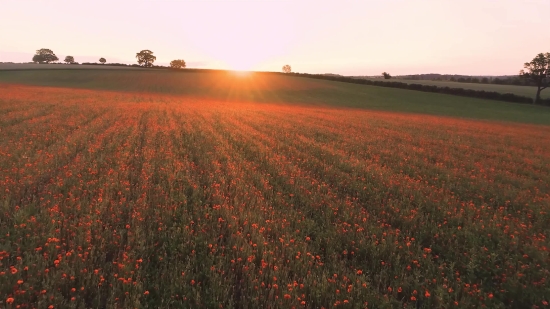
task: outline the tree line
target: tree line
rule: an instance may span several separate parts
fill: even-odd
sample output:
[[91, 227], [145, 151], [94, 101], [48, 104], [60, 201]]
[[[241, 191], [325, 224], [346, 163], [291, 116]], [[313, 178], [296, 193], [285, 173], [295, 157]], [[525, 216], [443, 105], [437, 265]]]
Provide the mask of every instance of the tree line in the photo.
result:
[[[136, 58], [139, 65], [130, 65], [118, 63], [109, 63], [110, 66], [139, 66], [147, 68], [151, 68], [155, 67], [160, 68], [167, 68], [163, 66], [155, 66], [154, 63], [156, 61], [156, 57], [151, 50], [142, 50], [136, 54]], [[56, 63], [60, 60], [51, 49], [42, 48], [42, 49], [37, 50], [35, 54], [32, 59], [33, 62], [41, 64], [46, 63]], [[182, 59], [175, 59], [170, 62], [170, 68], [179, 69], [186, 68], [186, 62]], [[65, 56], [64, 62], [68, 64], [78, 64], [73, 56]], [[285, 73], [291, 73], [292, 70], [290, 65], [284, 65], [281, 70]], [[106, 59], [102, 57], [98, 61], [102, 64], [106, 64]], [[97, 65], [97, 63], [84, 62], [83, 65]]]
[[492, 84], [505, 85], [530, 86], [536, 86], [533, 82], [527, 79], [521, 78], [519, 75], [515, 76], [504, 76], [490, 77], [470, 76], [452, 75], [430, 74], [420, 74], [418, 75], [406, 75], [397, 77], [397, 79], [414, 80], [446, 81], [462, 83]]
[[[410, 90], [454, 95], [477, 98], [527, 104], [532, 104], [536, 102], [532, 98], [509, 93], [503, 93], [490, 91], [466, 89], [462, 88], [441, 87], [439, 86], [408, 83], [393, 81], [388, 81], [372, 80], [342, 76], [309, 74], [305, 73], [292, 73], [292, 75], [311, 78], [329, 80], [350, 83], [384, 87], [405, 89]], [[550, 99], [539, 99], [538, 104], [543, 105], [550, 106]]]
[[[37, 50], [35, 54], [32, 59], [32, 62], [42, 64], [56, 63], [60, 60], [51, 49], [43, 48]], [[148, 50], [143, 50], [135, 54], [139, 66], [150, 68], [155, 66], [153, 64], [156, 59], [156, 56], [154, 56], [152, 51]], [[178, 59], [170, 61], [170, 67], [177, 69], [185, 68], [187, 63], [182, 59]], [[64, 62], [68, 64], [80, 64], [76, 62], [74, 57], [70, 55], [65, 57]], [[101, 64], [105, 64], [108, 61], [102, 57], [98, 60]], [[126, 66], [128, 65], [116, 63], [111, 63], [109, 65], [122, 66]], [[88, 65], [98, 63], [82, 63]]]

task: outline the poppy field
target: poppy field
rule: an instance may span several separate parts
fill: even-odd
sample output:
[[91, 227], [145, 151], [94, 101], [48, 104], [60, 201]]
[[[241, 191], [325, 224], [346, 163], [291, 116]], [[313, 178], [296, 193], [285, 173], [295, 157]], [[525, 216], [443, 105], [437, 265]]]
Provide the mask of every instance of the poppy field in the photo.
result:
[[550, 300], [550, 151], [550, 126], [336, 107], [247, 101], [232, 101], [180, 94], [0, 84], [0, 308], [548, 308]]

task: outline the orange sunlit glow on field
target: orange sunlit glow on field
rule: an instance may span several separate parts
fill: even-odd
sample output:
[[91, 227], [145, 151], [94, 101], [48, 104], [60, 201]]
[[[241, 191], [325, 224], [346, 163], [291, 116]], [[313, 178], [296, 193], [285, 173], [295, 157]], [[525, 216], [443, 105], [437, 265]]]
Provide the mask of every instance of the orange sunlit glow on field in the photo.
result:
[[253, 72], [249, 71], [241, 70], [232, 70], [231, 72], [234, 76], [242, 78], [248, 77], [252, 77], [251, 76]]
[[[145, 307], [156, 307], [165, 299], [177, 307], [326, 308], [354, 303], [359, 307], [417, 307], [420, 300], [429, 308], [442, 306], [505, 307], [501, 290], [510, 289], [524, 303], [545, 304], [549, 269], [547, 228], [550, 197], [550, 127], [466, 120], [431, 116], [282, 104], [264, 104], [142, 92], [115, 92], [0, 84], [0, 200], [2, 243], [0, 257], [0, 294], [11, 309], [40, 301], [52, 308], [63, 308], [71, 302], [80, 307], [133, 307], [136, 302]], [[483, 272], [469, 272], [473, 263]], [[257, 87], [280, 87], [265, 82]]]

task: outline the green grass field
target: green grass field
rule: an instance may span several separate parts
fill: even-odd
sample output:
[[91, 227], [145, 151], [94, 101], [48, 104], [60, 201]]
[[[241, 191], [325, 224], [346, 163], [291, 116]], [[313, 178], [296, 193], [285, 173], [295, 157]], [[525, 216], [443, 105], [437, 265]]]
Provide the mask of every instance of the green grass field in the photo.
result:
[[304, 104], [327, 106], [360, 108], [468, 118], [550, 125], [550, 108], [454, 96], [372, 86], [360, 85], [296, 77], [257, 73], [247, 76], [237, 76], [230, 73], [215, 73], [126, 70], [110, 69], [112, 70], [39, 70], [17, 71], [0, 71], [0, 83], [10, 83], [46, 86], [134, 92], [149, 92], [163, 94], [181, 95], [237, 101], [249, 101], [269, 103]]
[[64, 70], [101, 70], [110, 70], [114, 68], [118, 69], [141, 70], [141, 68], [120, 66], [98, 65], [80, 65], [58, 64], [46, 64], [24, 63], [0, 63], [0, 71], [5, 70], [53, 70], [57, 69]]
[[[415, 84], [430, 85], [442, 87], [459, 88], [489, 91], [503, 93], [510, 93], [522, 96], [530, 97], [535, 98], [537, 88], [528, 86], [504, 85], [491, 84], [471, 83], [463, 83], [447, 81], [416, 80], [398, 79], [392, 79], [388, 80], [380, 79], [375, 80], [382, 81], [394, 81]], [[550, 98], [550, 90], [546, 90], [541, 92], [541, 98]]]

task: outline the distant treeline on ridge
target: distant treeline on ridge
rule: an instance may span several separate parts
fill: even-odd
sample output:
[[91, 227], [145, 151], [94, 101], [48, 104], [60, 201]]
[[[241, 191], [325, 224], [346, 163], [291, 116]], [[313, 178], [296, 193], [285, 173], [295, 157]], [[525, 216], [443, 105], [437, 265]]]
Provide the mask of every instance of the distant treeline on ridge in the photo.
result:
[[[533, 98], [517, 95], [510, 93], [503, 93], [480, 90], [475, 90], [460, 88], [442, 87], [438, 86], [399, 82], [381, 81], [341, 76], [329, 75], [321, 75], [302, 73], [289, 73], [296, 76], [320, 79], [366, 85], [413, 90], [427, 92], [438, 93], [486, 99], [526, 104], [533, 104], [534, 102]], [[550, 99], [543, 99], [539, 102], [542, 105], [550, 106]]]

